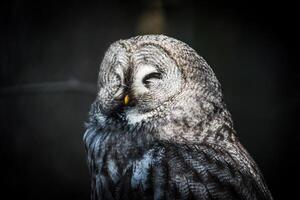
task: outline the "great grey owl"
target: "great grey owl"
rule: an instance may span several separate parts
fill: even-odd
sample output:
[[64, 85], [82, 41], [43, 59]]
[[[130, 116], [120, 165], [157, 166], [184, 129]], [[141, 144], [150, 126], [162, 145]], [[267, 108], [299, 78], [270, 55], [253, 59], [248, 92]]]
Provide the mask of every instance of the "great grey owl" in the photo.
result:
[[178, 40], [162, 35], [145, 35], [117, 41], [110, 46], [105, 55], [101, 64], [98, 79], [98, 92], [95, 100], [91, 107], [87, 128], [84, 137], [91, 177], [91, 199], [98, 199], [199, 199], [243, 199], [247, 200], [264, 199], [272, 199], [271, 195], [256, 164], [236, 137], [231, 117], [224, 102], [220, 85], [212, 70], [205, 60], [186, 44]]

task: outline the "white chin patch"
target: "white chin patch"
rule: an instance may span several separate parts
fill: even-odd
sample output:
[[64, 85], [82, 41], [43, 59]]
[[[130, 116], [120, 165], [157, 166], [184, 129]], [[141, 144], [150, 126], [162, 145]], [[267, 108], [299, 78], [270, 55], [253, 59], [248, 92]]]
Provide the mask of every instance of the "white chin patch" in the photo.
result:
[[139, 110], [133, 109], [132, 110], [128, 110], [126, 113], [126, 118], [128, 122], [128, 124], [134, 125], [135, 124], [139, 123], [148, 118], [151, 117], [151, 112], [145, 113], [142, 114], [137, 111]]
[[142, 82], [144, 77], [149, 74], [157, 71], [155, 67], [151, 65], [142, 65], [140, 66], [139, 66], [137, 71], [135, 75], [134, 76], [132, 87], [133, 90], [136, 95], [141, 95], [149, 90], [144, 86], [143, 82]]

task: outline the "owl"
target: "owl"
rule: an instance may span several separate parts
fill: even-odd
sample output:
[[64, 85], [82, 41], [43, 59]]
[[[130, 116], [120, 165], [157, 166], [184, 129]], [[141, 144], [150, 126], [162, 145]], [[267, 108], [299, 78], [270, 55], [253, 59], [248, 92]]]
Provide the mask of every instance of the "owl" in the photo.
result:
[[91, 199], [125, 200], [144, 199], [195, 199], [199, 200], [222, 199], [242, 199], [246, 200], [267, 199], [272, 199], [262, 175], [254, 161], [239, 141], [235, 133], [231, 116], [224, 102], [220, 84], [211, 68], [204, 59], [186, 44], [173, 38], [162, 35], [145, 35], [117, 41], [109, 47], [100, 66], [97, 85], [98, 89], [95, 101], [92, 103], [86, 128], [83, 138], [87, 154], [87, 160], [91, 176]]

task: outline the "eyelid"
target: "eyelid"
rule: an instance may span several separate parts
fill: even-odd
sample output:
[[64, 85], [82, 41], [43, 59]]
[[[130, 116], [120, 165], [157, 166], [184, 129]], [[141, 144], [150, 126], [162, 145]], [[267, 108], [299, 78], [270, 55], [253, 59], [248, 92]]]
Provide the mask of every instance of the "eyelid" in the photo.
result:
[[150, 83], [147, 81], [150, 79], [161, 79], [162, 78], [162, 74], [159, 72], [153, 72], [149, 74], [148, 74], [144, 77], [142, 81], [144, 85], [145, 84], [146, 84]]

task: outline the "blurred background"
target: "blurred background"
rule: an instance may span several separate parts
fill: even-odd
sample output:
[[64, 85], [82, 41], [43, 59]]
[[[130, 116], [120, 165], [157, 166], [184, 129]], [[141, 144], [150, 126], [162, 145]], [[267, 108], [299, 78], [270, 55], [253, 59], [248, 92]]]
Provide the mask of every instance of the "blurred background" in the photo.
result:
[[298, 174], [297, 160], [299, 151], [297, 126], [300, 97], [296, 80], [299, 74], [290, 59], [296, 55], [292, 48], [295, 39], [296, 17], [294, 6], [285, 1], [284, 3], [256, 1], [226, 2], [222, 3], [185, 0], [161, 0], [123, 1], [119, 0], [103, 1], [55, 1], [11, 0], [1, 2], [0, 41], [0, 137], [2, 196], [9, 195], [9, 199], [19, 198], [26, 199], [89, 199], [90, 187], [89, 174], [85, 158], [85, 153], [82, 137], [89, 107], [95, 97], [98, 68], [106, 49], [112, 42], [140, 34], [163, 33], [181, 40], [193, 47], [211, 65], [223, 87], [226, 102], [232, 114], [238, 136], [258, 164], [275, 199], [287, 199], [297, 193], [297, 183], [293, 182]]

